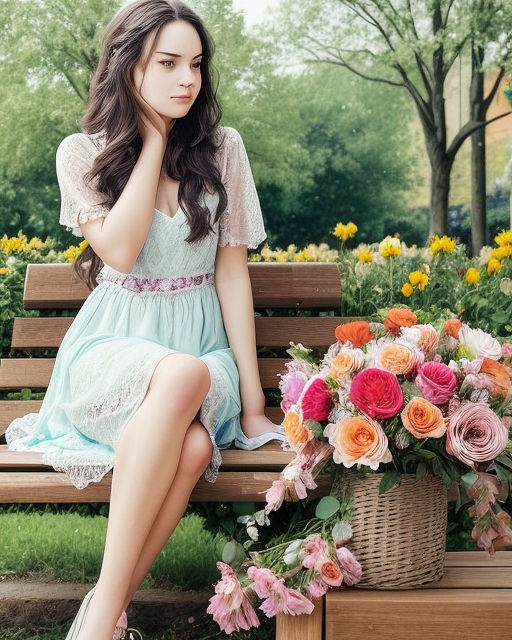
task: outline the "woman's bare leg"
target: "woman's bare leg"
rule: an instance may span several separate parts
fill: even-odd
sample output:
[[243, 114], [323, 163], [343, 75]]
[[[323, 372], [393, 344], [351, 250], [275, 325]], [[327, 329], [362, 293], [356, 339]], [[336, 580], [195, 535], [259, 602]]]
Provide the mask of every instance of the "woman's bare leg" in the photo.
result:
[[213, 448], [210, 437], [204, 426], [196, 419], [192, 423], [187, 431], [183, 445], [178, 470], [162, 506], [154, 522], [135, 569], [122, 608], [127, 608], [133, 596], [149, 572], [155, 560], [175, 529], [188, 504], [190, 495], [197, 482], [204, 472], [211, 459]]
[[78, 639], [83, 640], [111, 640], [114, 628], [122, 608], [137, 563], [156, 517], [167, 495], [176, 473], [186, 432], [209, 390], [210, 382], [208, 367], [198, 358], [185, 354], [172, 354], [162, 359], [155, 369], [146, 397], [125, 427], [117, 445], [110, 501], [110, 510], [101, 572]]

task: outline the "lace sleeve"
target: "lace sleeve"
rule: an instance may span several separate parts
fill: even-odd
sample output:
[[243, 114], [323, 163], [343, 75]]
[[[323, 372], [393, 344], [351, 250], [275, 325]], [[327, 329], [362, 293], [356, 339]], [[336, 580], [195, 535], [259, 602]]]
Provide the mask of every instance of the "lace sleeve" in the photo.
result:
[[57, 149], [56, 156], [56, 167], [57, 177], [61, 194], [61, 205], [59, 222], [76, 236], [83, 237], [79, 224], [97, 218], [106, 216], [110, 210], [110, 206], [102, 204], [106, 199], [105, 195], [94, 189], [97, 177], [89, 185], [84, 179], [85, 175], [91, 168], [98, 150], [93, 141], [85, 133], [76, 133], [68, 136], [62, 140]]
[[258, 197], [247, 154], [241, 137], [237, 130], [230, 127], [223, 127], [224, 137], [221, 161], [221, 179], [226, 189], [228, 200], [227, 208], [220, 217], [218, 246], [245, 244], [250, 248], [257, 248], [267, 237], [264, 226], [262, 214]]

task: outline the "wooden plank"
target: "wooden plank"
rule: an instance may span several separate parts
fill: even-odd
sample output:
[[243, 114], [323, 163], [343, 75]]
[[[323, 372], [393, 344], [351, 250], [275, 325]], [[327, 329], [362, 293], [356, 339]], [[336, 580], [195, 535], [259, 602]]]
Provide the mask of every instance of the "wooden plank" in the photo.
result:
[[[334, 332], [337, 326], [360, 318], [353, 318], [337, 316], [323, 316], [319, 317], [256, 317], [255, 322], [257, 347], [288, 347], [290, 342], [301, 343], [309, 347], [327, 347], [336, 341]], [[74, 319], [70, 317], [47, 318], [43, 317], [36, 318], [16, 317], [14, 323], [11, 344], [12, 348], [24, 349], [41, 348], [58, 348]]]
[[[263, 263], [249, 262], [248, 266], [255, 308], [269, 307], [288, 308], [339, 308], [341, 304], [341, 285], [337, 263]], [[24, 293], [24, 308], [29, 309], [78, 309], [90, 293], [89, 288], [73, 273], [73, 264], [28, 264], [27, 268]]]
[[503, 566], [512, 567], [512, 551], [498, 551], [492, 557], [485, 551], [473, 551], [461, 552], [447, 552], [445, 559], [445, 567], [501, 567]]
[[[5, 358], [0, 360], [0, 389], [20, 389], [25, 387], [33, 389], [42, 389], [48, 387], [53, 370], [55, 358]], [[278, 388], [279, 379], [276, 375], [286, 373], [285, 364], [291, 358], [259, 358], [258, 363], [260, 378], [263, 388]]]
[[322, 640], [324, 609], [324, 598], [314, 599], [315, 608], [310, 615], [299, 615], [295, 616], [284, 614], [277, 614], [276, 619], [276, 640]]
[[326, 593], [326, 613], [325, 640], [350, 640], [370, 637], [374, 640], [409, 640], [414, 633], [420, 634], [422, 640], [479, 640], [483, 638], [504, 639], [511, 637], [512, 619], [512, 589], [425, 589], [392, 591], [347, 589]]
[[[0, 436], [4, 434], [7, 428], [15, 418], [24, 416], [29, 413], [38, 413], [42, 404], [42, 400], [22, 401], [8, 401], [0, 401]], [[280, 407], [273, 407], [265, 406], [265, 415], [273, 422], [278, 425], [282, 423], [284, 415]]]
[[[249, 451], [237, 449], [221, 450], [222, 460], [221, 470], [233, 470], [237, 469], [248, 470], [270, 470], [281, 469], [289, 463], [294, 457], [294, 452], [283, 451], [279, 443], [275, 441], [268, 443], [257, 449]], [[43, 453], [30, 451], [10, 451], [6, 445], [0, 445], [0, 471], [10, 470], [29, 471], [44, 469], [52, 469], [52, 467], [43, 463], [42, 458]]]
[[505, 588], [512, 589], [512, 566], [465, 567], [447, 566], [441, 580], [429, 586], [434, 589], [465, 588]]
[[[107, 474], [100, 483], [93, 483], [81, 491], [76, 489], [64, 473], [56, 472], [0, 472], [0, 503], [68, 503], [109, 502], [111, 481], [112, 473]], [[281, 475], [277, 472], [220, 472], [216, 482], [211, 483], [201, 479], [193, 490], [190, 502], [248, 501], [265, 502], [264, 493]], [[309, 492], [308, 499], [314, 499], [329, 494], [333, 479], [319, 476], [317, 480], [318, 488]]]

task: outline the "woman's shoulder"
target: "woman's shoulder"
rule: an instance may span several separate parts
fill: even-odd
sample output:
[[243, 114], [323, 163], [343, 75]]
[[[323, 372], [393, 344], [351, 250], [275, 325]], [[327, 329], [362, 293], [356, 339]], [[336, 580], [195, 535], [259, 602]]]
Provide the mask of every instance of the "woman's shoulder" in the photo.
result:
[[91, 158], [104, 147], [105, 141], [105, 136], [104, 132], [89, 134], [82, 132], [77, 132], [68, 135], [61, 141], [57, 149], [57, 157], [63, 158], [77, 156], [83, 158]]
[[241, 136], [237, 129], [230, 126], [219, 125], [217, 128], [217, 135], [220, 146], [220, 148], [225, 149], [229, 149], [229, 148], [239, 144], [242, 140]]

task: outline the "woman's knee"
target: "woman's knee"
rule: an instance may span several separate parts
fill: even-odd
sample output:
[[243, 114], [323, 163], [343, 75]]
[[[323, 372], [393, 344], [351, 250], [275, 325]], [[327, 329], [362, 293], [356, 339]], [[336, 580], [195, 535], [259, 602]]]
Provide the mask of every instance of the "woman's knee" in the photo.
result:
[[210, 436], [203, 424], [198, 420], [194, 420], [190, 425], [187, 430], [183, 444], [177, 474], [182, 474], [189, 477], [199, 478], [204, 472], [212, 458], [213, 446]]
[[206, 364], [199, 358], [190, 354], [180, 353], [175, 353], [164, 357], [155, 368], [149, 386], [148, 391], [158, 389], [163, 391], [167, 394], [178, 388], [181, 396], [194, 395], [200, 393], [205, 396], [210, 386], [210, 377], [209, 370]]

